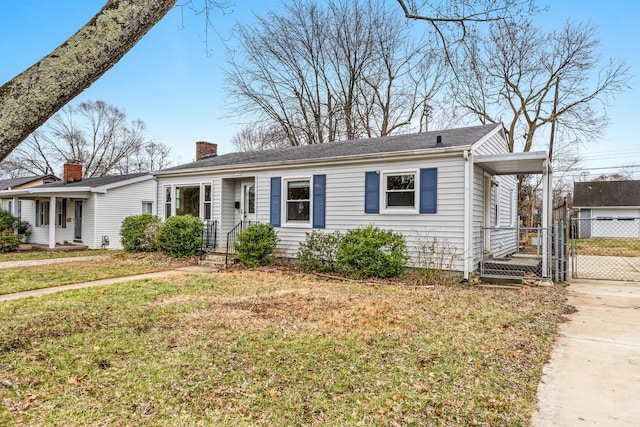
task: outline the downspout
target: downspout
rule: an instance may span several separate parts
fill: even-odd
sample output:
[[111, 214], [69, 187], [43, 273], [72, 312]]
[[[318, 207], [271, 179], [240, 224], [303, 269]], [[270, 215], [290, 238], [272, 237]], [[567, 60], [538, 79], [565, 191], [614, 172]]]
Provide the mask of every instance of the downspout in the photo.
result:
[[98, 207], [98, 193], [93, 193], [93, 227], [93, 236], [92, 249], [98, 249], [97, 242], [97, 227], [98, 223], [97, 219]]
[[56, 196], [51, 196], [49, 203], [49, 245], [48, 245], [50, 249], [54, 249], [56, 242]]
[[464, 150], [463, 154], [464, 162], [464, 205], [463, 209], [464, 213], [463, 237], [463, 279], [468, 281], [470, 274], [470, 267], [473, 259], [472, 242], [472, 213], [473, 205], [471, 197], [472, 193], [472, 183], [473, 175], [471, 170], [472, 166], [469, 150]]

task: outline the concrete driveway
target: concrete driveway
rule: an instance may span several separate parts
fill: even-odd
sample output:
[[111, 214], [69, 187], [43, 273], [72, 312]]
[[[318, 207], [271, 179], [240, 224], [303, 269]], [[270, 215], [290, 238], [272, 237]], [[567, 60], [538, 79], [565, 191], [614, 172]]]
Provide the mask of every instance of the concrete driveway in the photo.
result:
[[532, 427], [563, 426], [640, 426], [640, 282], [589, 281], [583, 280], [570, 283], [568, 304], [575, 306], [578, 311], [567, 316], [570, 320], [560, 326], [560, 334], [552, 352], [550, 360], [544, 368], [542, 380], [538, 388], [539, 409], [532, 417]]

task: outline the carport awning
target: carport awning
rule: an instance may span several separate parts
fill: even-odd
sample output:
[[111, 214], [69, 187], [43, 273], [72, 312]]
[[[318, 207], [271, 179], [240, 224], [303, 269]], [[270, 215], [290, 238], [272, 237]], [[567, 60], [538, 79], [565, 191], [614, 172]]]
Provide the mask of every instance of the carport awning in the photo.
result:
[[495, 175], [517, 175], [542, 174], [550, 171], [550, 166], [547, 153], [543, 151], [536, 151], [532, 152], [512, 153], [485, 155], [477, 155], [473, 157], [474, 164], [479, 165]]

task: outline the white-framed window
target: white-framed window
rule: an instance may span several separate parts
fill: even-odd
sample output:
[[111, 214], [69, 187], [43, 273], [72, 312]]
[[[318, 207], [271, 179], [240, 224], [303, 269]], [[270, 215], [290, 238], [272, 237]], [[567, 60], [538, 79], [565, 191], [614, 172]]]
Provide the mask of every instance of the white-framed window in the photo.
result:
[[392, 211], [403, 210], [413, 212], [417, 210], [417, 201], [418, 203], [417, 190], [418, 186], [417, 171], [404, 171], [400, 172], [391, 172], [383, 173], [382, 178], [382, 197], [384, 210], [394, 210]]
[[153, 214], [153, 202], [151, 201], [142, 201], [142, 214]]
[[36, 200], [36, 226], [49, 226], [49, 221], [50, 201], [48, 200]]
[[311, 178], [292, 178], [283, 180], [283, 184], [285, 193], [285, 223], [290, 224], [311, 224]]
[[209, 183], [207, 183], [202, 185], [203, 213], [203, 220], [207, 220], [211, 219], [212, 203], [212, 185]]
[[67, 199], [56, 199], [56, 227], [66, 228], [67, 206]]

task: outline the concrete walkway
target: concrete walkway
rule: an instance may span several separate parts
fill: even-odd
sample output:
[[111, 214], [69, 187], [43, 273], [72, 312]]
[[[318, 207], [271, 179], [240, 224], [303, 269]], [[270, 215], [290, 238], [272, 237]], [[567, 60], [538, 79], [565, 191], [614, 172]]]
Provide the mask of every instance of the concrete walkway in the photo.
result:
[[542, 380], [538, 388], [538, 411], [532, 416], [532, 427], [591, 426], [640, 426], [640, 282], [580, 281], [570, 285], [568, 304], [575, 306], [578, 312], [567, 316], [570, 320], [560, 326], [560, 334], [552, 352], [550, 360], [544, 368]]
[[91, 256], [66, 257], [60, 258], [51, 258], [31, 260], [15, 261], [8, 261], [0, 262], [0, 269], [19, 268], [19, 267], [38, 266], [45, 265], [62, 263], [92, 261], [101, 259], [106, 257], [99, 255], [95, 255]]
[[27, 291], [10, 294], [0, 295], [0, 302], [15, 300], [30, 297], [37, 297], [67, 290], [77, 289], [114, 284], [146, 279], [156, 279], [164, 277], [172, 276], [191, 273], [203, 273], [212, 272], [217, 270], [205, 267], [197, 266], [190, 266], [164, 271], [136, 275], [79, 283], [40, 289]]

